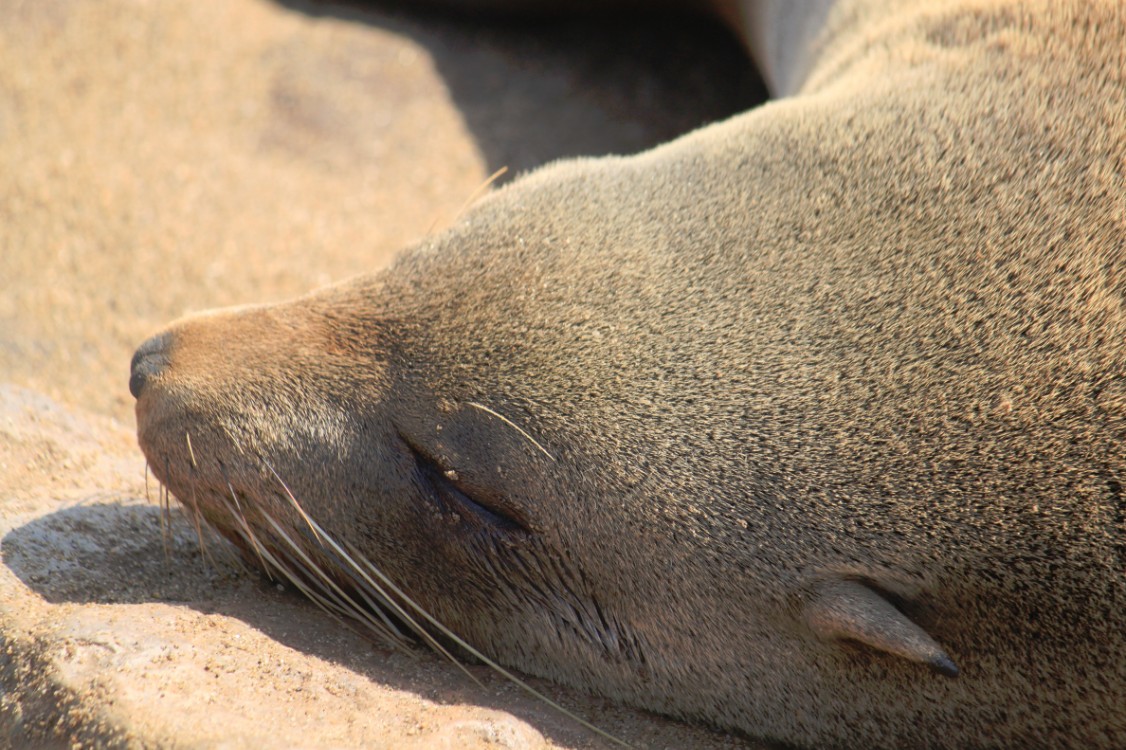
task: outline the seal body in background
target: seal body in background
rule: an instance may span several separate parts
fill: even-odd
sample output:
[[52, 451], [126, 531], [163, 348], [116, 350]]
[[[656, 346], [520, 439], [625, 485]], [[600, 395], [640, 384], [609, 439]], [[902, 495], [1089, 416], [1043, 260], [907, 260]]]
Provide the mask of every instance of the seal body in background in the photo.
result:
[[560, 162], [519, 179], [481, 201], [452, 229], [404, 251], [390, 268], [284, 304], [211, 312], [179, 321], [140, 347], [132, 365], [140, 444], [153, 471], [175, 496], [267, 566], [288, 566], [337, 597], [375, 582], [429, 633], [422, 611], [497, 662], [660, 712], [799, 747], [1126, 747], [1126, 498], [1126, 313], [1126, 11], [1116, 2], [842, 2], [726, 4], [718, 10], [739, 29], [778, 99], [637, 156]]

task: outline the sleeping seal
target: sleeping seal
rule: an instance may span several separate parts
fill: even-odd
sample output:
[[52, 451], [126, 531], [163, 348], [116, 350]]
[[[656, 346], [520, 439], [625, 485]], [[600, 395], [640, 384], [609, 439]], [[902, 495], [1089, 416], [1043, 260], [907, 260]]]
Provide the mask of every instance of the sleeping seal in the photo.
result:
[[778, 99], [634, 157], [565, 161], [530, 174], [483, 200], [454, 228], [404, 251], [389, 269], [282, 304], [213, 312], [179, 321], [141, 346], [131, 366], [140, 444], [155, 475], [185, 504], [267, 566], [286, 569], [331, 609], [380, 599], [370, 618], [435, 635], [439, 624], [498, 662], [650, 709], [798, 747], [1126, 747], [1126, 178], [1126, 10], [1117, 2], [842, 2], [732, 4], [720, 10], [739, 26]]

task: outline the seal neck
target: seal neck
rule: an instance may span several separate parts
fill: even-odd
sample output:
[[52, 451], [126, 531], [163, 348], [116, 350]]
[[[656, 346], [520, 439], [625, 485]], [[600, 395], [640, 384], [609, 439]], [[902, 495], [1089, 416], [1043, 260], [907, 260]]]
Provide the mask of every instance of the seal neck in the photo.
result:
[[807, 76], [813, 62], [815, 41], [822, 35], [832, 8], [840, 3], [834, 0], [716, 0], [714, 9], [729, 25], [733, 26], [748, 49], [772, 95], [780, 98], [796, 93]]
[[[927, 46], [923, 38], [927, 28], [944, 23], [964, 12], [979, 14], [1001, 9], [1003, 1], [957, 0], [937, 5], [908, 0], [713, 0], [713, 10], [737, 31], [755, 61], [772, 95], [777, 98], [817, 92], [850, 70], [865, 69], [858, 62], [876, 57], [887, 63], [894, 58], [897, 66], [908, 60], [918, 59]], [[903, 54], [890, 56], [890, 50], [901, 46]], [[869, 69], [863, 75], [872, 75]]]

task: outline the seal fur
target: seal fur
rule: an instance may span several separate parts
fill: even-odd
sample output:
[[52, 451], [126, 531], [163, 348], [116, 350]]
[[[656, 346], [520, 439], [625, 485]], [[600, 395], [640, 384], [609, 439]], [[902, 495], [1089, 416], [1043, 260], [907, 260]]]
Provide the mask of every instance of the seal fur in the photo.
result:
[[783, 98], [635, 157], [566, 161], [526, 176], [480, 202], [455, 228], [404, 252], [390, 268], [280, 305], [220, 311], [183, 320], [140, 347], [132, 365], [140, 444], [155, 474], [180, 500], [244, 545], [246, 527], [266, 552], [284, 547], [280, 528], [336, 581], [349, 580], [339, 556], [324, 551], [301, 514], [373, 564], [439, 622], [499, 662], [671, 715], [694, 718], [798, 747], [1126, 747], [1125, 505], [1126, 369], [1126, 80], [1126, 12], [1116, 3], [961, 2], [938, 5], [838, 2], [810, 29], [783, 4], [734, 7], [767, 78]]

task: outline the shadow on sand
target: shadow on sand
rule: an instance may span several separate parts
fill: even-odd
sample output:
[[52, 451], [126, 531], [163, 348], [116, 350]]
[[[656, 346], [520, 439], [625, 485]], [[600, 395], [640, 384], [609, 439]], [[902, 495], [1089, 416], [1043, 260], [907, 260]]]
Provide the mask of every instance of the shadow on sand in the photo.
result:
[[[508, 166], [509, 177], [561, 158], [636, 153], [766, 101], [766, 89], [744, 49], [728, 30], [708, 18], [653, 13], [521, 19], [461, 15], [376, 3], [324, 3], [301, 0], [277, 0], [281, 5], [310, 17], [336, 19], [408, 38], [427, 51], [486, 161], [489, 171]], [[347, 77], [354, 98], [338, 112], [362, 130], [366, 105], [355, 98], [371, 97], [372, 113], [377, 99], [396, 99], [395, 83], [380, 75], [380, 65], [364, 66], [364, 58], [381, 55], [379, 36], [358, 38], [328, 57], [297, 48], [281, 53], [299, 58], [286, 68], [301, 76], [321, 76], [333, 83]], [[286, 108], [308, 109], [298, 117], [323, 118], [325, 102], [284, 95]]]

